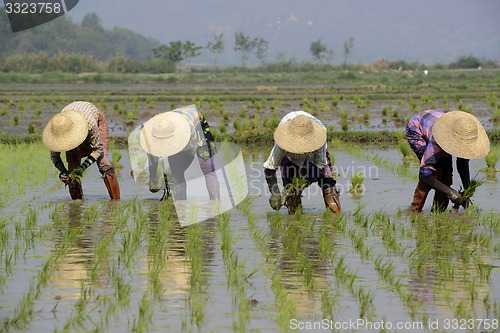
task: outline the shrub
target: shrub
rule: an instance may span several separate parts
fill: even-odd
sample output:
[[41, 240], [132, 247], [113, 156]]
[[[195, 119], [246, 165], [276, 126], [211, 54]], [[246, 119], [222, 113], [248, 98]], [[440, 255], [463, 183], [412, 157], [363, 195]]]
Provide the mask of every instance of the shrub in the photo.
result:
[[477, 68], [481, 66], [481, 61], [477, 58], [474, 56], [470, 55], [468, 56], [460, 56], [457, 61], [453, 62], [449, 64], [449, 68], [456, 69], [466, 69]]

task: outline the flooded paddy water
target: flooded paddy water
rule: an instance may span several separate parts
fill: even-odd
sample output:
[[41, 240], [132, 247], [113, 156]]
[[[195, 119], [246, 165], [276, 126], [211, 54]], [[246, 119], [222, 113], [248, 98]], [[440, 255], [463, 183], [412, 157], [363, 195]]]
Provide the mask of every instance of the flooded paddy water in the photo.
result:
[[[28, 176], [23, 185], [8, 183], [9, 188], [0, 188], [0, 297], [0, 332], [359, 332], [500, 332], [500, 241], [499, 174], [477, 174], [486, 180], [474, 196], [474, 206], [464, 212], [432, 214], [430, 197], [421, 215], [406, 213], [414, 191], [418, 166], [413, 162], [404, 167], [401, 154], [397, 149], [333, 142], [329, 147], [334, 160], [343, 211], [338, 217], [325, 212], [322, 196], [315, 183], [303, 193], [303, 211], [291, 216], [282, 208], [278, 213], [271, 210], [261, 165], [271, 147], [242, 147], [249, 196], [234, 209], [203, 222], [182, 227], [172, 202], [160, 202], [161, 192], [153, 193], [133, 180], [127, 150], [121, 150], [123, 168], [118, 171], [122, 200], [111, 202], [95, 165], [83, 175], [84, 201], [70, 201], [68, 191], [60, 184], [46, 150], [39, 144], [25, 159], [0, 156], [1, 165], [11, 168], [4, 178]], [[243, 129], [275, 129], [269, 118], [279, 119], [288, 111], [301, 109], [317, 115], [332, 131], [342, 131], [345, 122], [349, 131], [401, 130], [409, 116], [428, 108], [472, 110], [489, 130], [498, 126], [497, 80], [462, 83], [454, 73], [441, 83], [422, 77], [422, 83], [395, 84], [392, 77], [369, 84], [329, 82], [312, 88], [307, 84], [204, 84], [198, 85], [136, 84], [4, 84], [0, 87], [1, 131], [14, 135], [38, 132], [52, 115], [73, 100], [90, 100], [106, 113], [112, 137], [126, 137], [131, 130], [154, 114], [196, 102], [216, 131], [246, 135]], [[351, 175], [360, 172], [364, 175], [363, 196], [350, 195]], [[484, 160], [471, 161], [471, 176], [486, 166]], [[19, 171], [20, 164], [29, 164], [27, 171]]]
[[[269, 208], [267, 187], [262, 174], [262, 163], [269, 149], [243, 148], [249, 195], [237, 208], [212, 219], [181, 228], [171, 201], [160, 202], [161, 193], [150, 193], [146, 186], [136, 184], [131, 177], [127, 151], [121, 150], [123, 167], [118, 173], [123, 199], [115, 203], [108, 200], [104, 185], [95, 167], [90, 168], [83, 180], [85, 199], [71, 202], [64, 186], [53, 186], [57, 178], [54, 174], [45, 185], [33, 187], [1, 209], [0, 236], [3, 245], [0, 249], [0, 331], [10, 332], [85, 331], [112, 332], [272, 332], [280, 331], [399, 332], [498, 332], [500, 312], [500, 212], [497, 202], [500, 192], [496, 175], [490, 176], [475, 194], [474, 207], [457, 215], [430, 213], [430, 199], [421, 215], [408, 214], [405, 210], [412, 198], [418, 166], [411, 164], [406, 172], [396, 172], [402, 163], [399, 151], [357, 146], [356, 149], [341, 147], [332, 150], [344, 214], [334, 216], [325, 212], [319, 188], [314, 184], [304, 192], [302, 213], [287, 216], [285, 207], [276, 213]], [[356, 172], [365, 172], [364, 195], [356, 197], [349, 194], [350, 176]], [[484, 167], [484, 160], [471, 162], [471, 174]]]

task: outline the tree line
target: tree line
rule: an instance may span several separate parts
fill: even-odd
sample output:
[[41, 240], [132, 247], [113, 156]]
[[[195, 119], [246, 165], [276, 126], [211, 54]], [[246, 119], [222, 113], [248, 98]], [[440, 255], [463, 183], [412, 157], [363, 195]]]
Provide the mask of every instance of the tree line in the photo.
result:
[[[190, 41], [174, 41], [164, 45], [153, 39], [144, 37], [127, 29], [116, 28], [109, 30], [105, 30], [100, 19], [94, 12], [85, 16], [80, 25], [73, 23], [70, 19], [62, 17], [48, 24], [12, 36], [6, 14], [0, 17], [0, 45], [5, 46], [0, 49], [0, 72], [25, 72], [29, 73], [56, 72], [80, 73], [84, 72], [143, 73], [170, 73], [182, 68], [190, 67], [192, 60], [206, 51], [211, 59], [211, 66], [217, 68], [220, 57], [226, 49], [226, 42], [224, 34], [218, 34], [204, 46]], [[255, 57], [263, 68], [270, 70], [294, 71], [298, 68], [310, 68], [310, 65], [330, 65], [335, 54], [321, 39], [311, 42], [309, 47], [312, 63], [307, 62], [299, 64], [279, 53], [274, 62], [269, 62], [267, 58], [269, 42], [262, 38], [249, 36], [242, 32], [235, 32], [233, 50], [241, 56], [241, 69], [247, 68], [251, 56]], [[496, 67], [496, 63], [479, 59], [470, 55], [461, 57], [456, 61], [444, 67], [461, 68]], [[409, 63], [403, 60], [391, 62], [381, 60], [375, 65], [381, 69], [414, 69], [424, 66], [418, 63]], [[341, 53], [343, 69], [348, 69], [350, 59], [355, 47], [355, 39], [351, 37], [344, 41]]]

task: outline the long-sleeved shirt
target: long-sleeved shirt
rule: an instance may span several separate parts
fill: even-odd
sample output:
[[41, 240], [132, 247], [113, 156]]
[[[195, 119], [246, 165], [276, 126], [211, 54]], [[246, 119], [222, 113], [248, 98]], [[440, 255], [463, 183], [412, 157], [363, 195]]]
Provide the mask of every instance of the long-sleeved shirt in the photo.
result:
[[[268, 158], [263, 165], [264, 169], [276, 170], [285, 156], [293, 163], [298, 166], [302, 166], [306, 160], [321, 169], [325, 168], [327, 164], [327, 144], [325, 143], [322, 147], [312, 152], [303, 154], [296, 154], [285, 151], [276, 144], [275, 143]], [[284, 116], [280, 122], [281, 124], [294, 118], [299, 115], [303, 115], [307, 116], [321, 124], [324, 127], [320, 120], [319, 120], [310, 114], [304, 111], [293, 111]]]
[[[79, 147], [84, 145], [91, 150], [90, 156], [97, 160], [103, 153], [103, 143], [100, 137], [99, 132], [98, 123], [99, 119], [99, 109], [93, 104], [89, 102], [81, 101], [75, 101], [64, 107], [61, 112], [65, 112], [67, 110], [74, 110], [82, 113], [87, 121], [88, 125], [89, 132], [87, 137]], [[60, 152], [55, 152], [51, 151], [50, 154], [52, 162], [53, 162], [55, 166], [58, 162], [62, 162], [60, 155]]]
[[[420, 138], [420, 140], [414, 140], [412, 144], [421, 149], [425, 149], [421, 161], [419, 173], [423, 176], [430, 176], [435, 172], [438, 161], [441, 157], [450, 156], [436, 142], [432, 134], [432, 129], [435, 123], [444, 113], [442, 110], [425, 110], [412, 117], [409, 122], [407, 128], [416, 137]], [[468, 175], [468, 160], [459, 158], [457, 158], [457, 169], [458, 169], [463, 182], [464, 182], [465, 170]]]
[[182, 115], [187, 118], [190, 128], [191, 132], [191, 136], [189, 142], [183, 150], [188, 151], [194, 155], [196, 151], [197, 147], [203, 145], [203, 133], [201, 128], [200, 119], [202, 116], [198, 111], [195, 104], [183, 107], [172, 110], [171, 112], [176, 112]]

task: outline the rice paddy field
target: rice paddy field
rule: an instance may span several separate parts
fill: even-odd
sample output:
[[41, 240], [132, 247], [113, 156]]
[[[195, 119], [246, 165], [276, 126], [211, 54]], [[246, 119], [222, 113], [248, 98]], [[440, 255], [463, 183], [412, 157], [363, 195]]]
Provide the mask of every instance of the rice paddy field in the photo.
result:
[[[434, 78], [392, 75], [309, 85], [264, 79], [255, 82], [175, 84], [146, 83], [1, 84], [0, 89], [0, 123], [3, 141], [0, 152], [0, 332], [500, 332], [500, 192], [498, 167], [499, 73], [451, 72]], [[134, 181], [125, 138], [134, 127], [154, 114], [193, 103], [202, 111], [220, 139], [237, 143], [243, 157], [248, 194], [237, 207], [200, 223], [182, 227], [172, 201], [160, 201], [161, 192], [153, 193]], [[470, 161], [471, 177], [485, 181], [476, 191], [470, 208], [440, 213], [431, 212], [432, 195], [420, 215], [407, 212], [418, 177], [418, 162], [403, 140], [402, 131], [410, 115], [429, 108], [470, 111], [482, 121], [492, 140], [492, 153], [485, 159]], [[329, 131], [328, 144], [341, 197], [343, 212], [336, 216], [325, 210], [319, 187], [314, 183], [303, 192], [303, 208], [290, 216], [284, 208], [277, 212], [270, 209], [262, 165], [272, 147], [272, 132], [283, 115], [292, 110], [305, 110], [323, 120]], [[111, 202], [95, 165], [83, 175], [84, 200], [71, 201], [67, 190], [57, 177], [58, 172], [51, 164], [48, 151], [37, 138], [47, 119], [74, 100], [90, 100], [103, 110], [111, 124], [110, 156], [122, 167], [117, 169], [123, 199]], [[455, 171], [454, 188], [462, 186]]]

